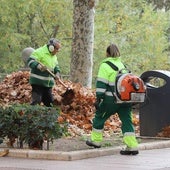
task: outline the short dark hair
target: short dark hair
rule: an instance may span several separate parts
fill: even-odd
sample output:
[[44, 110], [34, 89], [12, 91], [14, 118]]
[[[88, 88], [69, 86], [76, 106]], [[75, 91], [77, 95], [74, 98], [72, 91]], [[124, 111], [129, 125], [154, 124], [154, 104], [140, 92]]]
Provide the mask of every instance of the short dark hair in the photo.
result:
[[47, 46], [51, 45], [56, 46], [56, 45], [61, 43], [60, 42], [58, 39], [54, 38], [50, 38], [47, 44]]

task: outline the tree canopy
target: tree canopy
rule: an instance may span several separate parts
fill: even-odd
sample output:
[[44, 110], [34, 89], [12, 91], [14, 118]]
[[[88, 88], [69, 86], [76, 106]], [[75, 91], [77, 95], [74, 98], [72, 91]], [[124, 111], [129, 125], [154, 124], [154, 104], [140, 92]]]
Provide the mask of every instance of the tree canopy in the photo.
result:
[[124, 0], [111, 2], [112, 0], [108, 1], [108, 3], [100, 2], [100, 6], [104, 8], [96, 8], [96, 23], [105, 23], [96, 26], [95, 39], [96, 46], [95, 50], [96, 56], [104, 56], [106, 51], [102, 51], [102, 55], [98, 49], [105, 50], [106, 46], [111, 42], [115, 42], [119, 46], [122, 56], [122, 58], [130, 69], [138, 73], [138, 74], [147, 70], [151, 70], [156, 68], [163, 69], [169, 69], [169, 60], [167, 51], [168, 45], [168, 41], [166, 33], [167, 30], [170, 25], [168, 25], [168, 14], [161, 10], [155, 11], [153, 9], [154, 7], [150, 5], [143, 1], [138, 0], [136, 1], [128, 1]]
[[[119, 47], [121, 52], [122, 58], [127, 66], [133, 71], [139, 74], [147, 70], [158, 69], [164, 69], [169, 70], [169, 61], [168, 46], [169, 44], [167, 31], [170, 27], [169, 22], [169, 11], [159, 9], [155, 10], [155, 6], [149, 4], [144, 0], [123, 0], [119, 1], [115, 0], [110, 0], [106, 1], [99, 1], [95, 9], [95, 20], [94, 45], [93, 76], [95, 76], [100, 62], [105, 56], [105, 52], [106, 48], [111, 42], [115, 42]], [[0, 57], [1, 61], [0, 66], [0, 72], [4, 72], [9, 73], [18, 70], [23, 64], [21, 57], [21, 52], [24, 48], [29, 47], [36, 48], [46, 43], [50, 37], [56, 37], [62, 42], [62, 51], [58, 54], [58, 58], [61, 68], [62, 74], [69, 74], [70, 68], [70, 61], [72, 37], [73, 9], [72, 0], [32, 0], [28, 1], [24, 0], [13, 1], [7, 0], [0, 0], [1, 4], [0, 9], [0, 22], [1, 26], [0, 31]]]

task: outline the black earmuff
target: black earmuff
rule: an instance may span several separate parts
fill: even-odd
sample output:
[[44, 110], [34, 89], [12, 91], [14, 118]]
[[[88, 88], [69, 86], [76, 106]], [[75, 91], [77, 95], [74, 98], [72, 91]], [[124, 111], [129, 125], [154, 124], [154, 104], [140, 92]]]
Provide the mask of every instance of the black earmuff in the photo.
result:
[[55, 49], [55, 45], [54, 40], [56, 39], [53, 38], [51, 39], [50, 39], [47, 45], [50, 52], [53, 52]]

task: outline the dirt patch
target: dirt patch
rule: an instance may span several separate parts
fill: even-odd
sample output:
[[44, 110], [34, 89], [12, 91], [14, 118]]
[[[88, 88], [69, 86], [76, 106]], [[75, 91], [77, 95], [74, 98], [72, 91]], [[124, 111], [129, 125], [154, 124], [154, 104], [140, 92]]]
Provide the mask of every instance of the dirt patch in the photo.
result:
[[[75, 151], [80, 150], [93, 149], [93, 148], [86, 145], [86, 140], [90, 137], [88, 136], [80, 136], [78, 137], [71, 137], [61, 138], [56, 140], [52, 143], [50, 143], [50, 145], [49, 150], [60, 151]], [[104, 137], [104, 139], [102, 143], [102, 146], [103, 148], [110, 147], [124, 146], [123, 142], [122, 141], [122, 136], [117, 134], [109, 137]], [[166, 140], [168, 139], [156, 138], [145, 138], [137, 137], [139, 144], [142, 143], [154, 142], [162, 140]], [[44, 142], [44, 145], [43, 149], [46, 150], [47, 148], [47, 144], [48, 143]]]
[[[49, 146], [49, 150], [56, 151], [63, 151], [65, 152], [82, 150], [93, 149], [93, 148], [86, 145], [86, 140], [89, 139], [89, 135], [81, 135], [83, 136], [69, 137], [63, 137], [59, 139], [53, 141], [53, 143], [49, 143], [48, 145], [47, 141], [44, 141], [43, 148], [43, 150], [47, 150], [48, 146]], [[102, 147], [104, 148], [108, 147], [112, 147], [123, 146], [122, 137], [120, 134], [115, 134], [111, 136], [104, 137], [104, 139], [102, 143]], [[137, 137], [139, 144], [142, 143], [154, 142], [158, 141], [169, 140], [169, 138], [151, 138], [147, 137], [141, 138], [142, 137]], [[6, 141], [4, 141], [4, 142], [0, 144], [0, 148], [9, 148], [7, 145]], [[19, 148], [17, 141], [14, 146], [14, 148]], [[23, 147], [26, 149], [29, 147], [26, 145]]]
[[[86, 145], [86, 140], [90, 138], [88, 133], [87, 135], [86, 135], [79, 136], [73, 137], [64, 137], [54, 140], [53, 143], [49, 143], [46, 141], [44, 141], [43, 146], [43, 150], [49, 150], [47, 149], [54, 151], [71, 151], [84, 150], [92, 148]], [[123, 144], [122, 142], [122, 138], [118, 135], [114, 134], [113, 136], [105, 137], [102, 143], [102, 147], [103, 147], [119, 146]], [[0, 144], [0, 148], [9, 148], [8, 141], [6, 140], [4, 140], [3, 143]], [[14, 148], [19, 148], [19, 143], [16, 141], [14, 144]], [[24, 149], [28, 149], [28, 146], [26, 145], [24, 145]]]
[[[84, 150], [92, 148], [86, 145], [86, 140], [90, 137], [84, 136], [80, 136], [82, 137], [71, 137], [61, 138], [56, 140], [52, 143], [50, 143], [50, 145], [49, 150], [62, 151], [69, 151]], [[102, 147], [104, 147], [119, 146], [123, 144], [121, 138], [115, 135], [109, 138], [104, 138], [104, 139], [102, 143]], [[47, 148], [47, 142], [44, 142], [44, 146], [43, 144], [45, 151]]]

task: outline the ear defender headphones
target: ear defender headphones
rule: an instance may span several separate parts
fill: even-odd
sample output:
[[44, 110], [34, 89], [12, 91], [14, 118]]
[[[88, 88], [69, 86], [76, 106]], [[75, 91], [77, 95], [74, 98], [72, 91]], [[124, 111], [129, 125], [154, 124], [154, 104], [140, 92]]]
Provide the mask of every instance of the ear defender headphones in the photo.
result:
[[47, 45], [50, 52], [53, 52], [55, 49], [56, 44], [60, 42], [58, 41], [54, 38], [51, 38], [48, 43]]
[[55, 48], [54, 44], [54, 40], [55, 39], [51, 38], [48, 43], [47, 45], [50, 52], [53, 52]]

